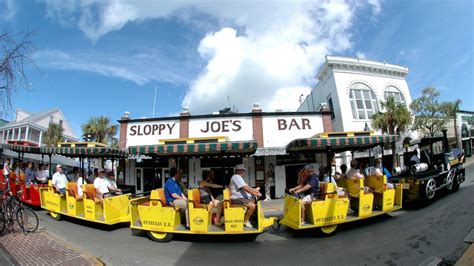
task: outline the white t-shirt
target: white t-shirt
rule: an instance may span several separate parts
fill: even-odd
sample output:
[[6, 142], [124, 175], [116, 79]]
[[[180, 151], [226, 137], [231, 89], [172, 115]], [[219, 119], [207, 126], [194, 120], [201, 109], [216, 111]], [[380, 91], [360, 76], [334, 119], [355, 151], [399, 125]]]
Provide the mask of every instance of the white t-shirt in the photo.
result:
[[4, 177], [5, 176], [10, 174], [10, 167], [7, 162], [6, 164], [5, 162], [3, 170]]
[[78, 194], [79, 196], [83, 196], [83, 192], [82, 185], [84, 184], [82, 176], [81, 178], [80, 176], [77, 180], [77, 186]]
[[248, 186], [240, 175], [236, 174], [234, 174], [231, 179], [229, 187], [230, 189], [231, 195], [231, 199], [240, 199], [242, 198], [247, 199], [251, 199], [252, 195], [244, 190], [242, 187], [247, 186]]
[[117, 186], [115, 180], [112, 180], [107, 178], [106, 180], [108, 184], [108, 186], [114, 189], [117, 189]]
[[105, 193], [109, 193], [108, 184], [108, 183], [104, 178], [98, 177], [94, 179], [94, 188], [99, 189], [100, 193], [104, 194]]
[[370, 176], [383, 176], [383, 174], [380, 168], [378, 167], [373, 167], [370, 172]]
[[351, 179], [352, 178], [363, 178], [363, 175], [360, 174], [359, 169], [357, 169], [351, 168], [347, 173], [347, 178]]
[[64, 174], [57, 172], [53, 175], [52, 182], [52, 184], [56, 186], [59, 190], [60, 189], [66, 188], [66, 185], [68, 181], [67, 177]]

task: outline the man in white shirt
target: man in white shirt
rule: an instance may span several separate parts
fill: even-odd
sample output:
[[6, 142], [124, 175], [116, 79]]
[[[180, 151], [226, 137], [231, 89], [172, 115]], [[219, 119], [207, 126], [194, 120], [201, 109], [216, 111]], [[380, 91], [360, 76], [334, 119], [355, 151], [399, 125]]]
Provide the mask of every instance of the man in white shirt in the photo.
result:
[[10, 189], [9, 188], [9, 179], [11, 170], [10, 167], [10, 160], [11, 159], [7, 158], [4, 164], [3, 169], [3, 173], [6, 185], [6, 188]]
[[108, 176], [106, 180], [107, 180], [108, 184], [108, 188], [110, 192], [116, 195], [121, 195], [122, 193], [120, 189], [117, 186], [115, 179], [115, 175], [113, 171], [112, 171], [108, 173]]
[[95, 188], [99, 198], [104, 198], [104, 195], [110, 193], [108, 186], [109, 184], [105, 178], [105, 171], [104, 169], [100, 169], [99, 171], [98, 169], [98, 175], [94, 180], [94, 188]]
[[364, 177], [357, 168], [358, 163], [354, 158], [350, 163], [351, 168], [347, 174], [347, 178], [352, 179], [363, 179]]
[[249, 228], [253, 228], [252, 224], [248, 221], [254, 212], [256, 208], [256, 204], [252, 199], [252, 195], [259, 197], [263, 196], [258, 189], [254, 189], [247, 185], [243, 179], [246, 173], [246, 169], [243, 164], [240, 164], [235, 167], [235, 173], [232, 177], [229, 186], [231, 194], [231, 202], [234, 204], [239, 204], [247, 206], [247, 211], [244, 218], [244, 226]]
[[64, 175], [63, 170], [61, 165], [57, 165], [56, 168], [56, 173], [53, 175], [52, 182], [53, 187], [62, 195], [60, 196], [64, 196], [66, 192], [66, 186], [68, 182], [68, 180], [66, 176]]

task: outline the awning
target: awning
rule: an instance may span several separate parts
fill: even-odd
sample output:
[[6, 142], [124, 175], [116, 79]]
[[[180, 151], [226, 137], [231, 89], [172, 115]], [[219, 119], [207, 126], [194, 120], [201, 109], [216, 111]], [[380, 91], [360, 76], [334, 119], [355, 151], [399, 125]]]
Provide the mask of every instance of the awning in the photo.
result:
[[370, 148], [386, 143], [392, 143], [398, 141], [398, 136], [394, 135], [380, 135], [376, 136], [365, 136], [343, 137], [322, 137], [316, 138], [298, 139], [291, 142], [285, 147], [288, 152], [305, 151], [325, 151], [329, 149], [336, 152], [349, 151], [347, 150], [366, 149]]
[[[69, 166], [76, 166], [79, 164], [73, 159], [58, 155], [53, 155], [51, 159], [52, 164], [59, 164]], [[49, 162], [49, 156], [46, 156], [42, 157], [41, 155], [32, 153], [25, 153], [22, 158], [29, 160], [34, 160], [38, 162], [44, 161], [45, 162]], [[16, 158], [18, 157], [18, 153], [12, 150], [8, 149], [4, 149], [3, 152], [3, 156], [7, 157]]]
[[41, 147], [40, 150], [41, 153], [50, 154], [57, 154], [69, 157], [78, 158], [124, 158], [128, 156], [128, 154], [126, 150], [104, 147]]
[[270, 147], [258, 148], [255, 153], [251, 156], [270, 156], [283, 155], [287, 155], [286, 148], [285, 146], [281, 147]]
[[232, 155], [230, 154], [252, 154], [256, 151], [258, 146], [256, 141], [238, 141], [234, 142], [227, 142], [205, 143], [191, 143], [169, 144], [138, 146], [133, 146], [129, 147], [129, 153], [138, 155], [143, 154], [152, 154], [160, 156], [169, 156], [192, 155], [222, 154]]
[[3, 149], [6, 149], [17, 152], [34, 153], [40, 153], [39, 148], [40, 147], [31, 146], [27, 146], [11, 144], [2, 144]]

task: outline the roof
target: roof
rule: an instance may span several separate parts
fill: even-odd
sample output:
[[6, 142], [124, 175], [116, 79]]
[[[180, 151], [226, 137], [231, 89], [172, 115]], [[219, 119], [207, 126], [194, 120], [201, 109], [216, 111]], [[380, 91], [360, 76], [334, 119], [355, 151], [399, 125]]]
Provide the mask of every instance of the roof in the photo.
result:
[[[54, 164], [59, 164], [69, 166], [77, 166], [76, 160], [62, 156], [57, 155], [53, 155], [51, 158], [51, 163]], [[49, 156], [42, 156], [38, 154], [26, 153], [22, 157], [26, 159], [40, 161], [49, 162]], [[18, 153], [14, 151], [8, 149], [4, 149], [3, 151], [3, 155], [7, 157], [16, 158], [18, 158]]]
[[417, 145], [420, 147], [424, 147], [437, 142], [445, 140], [443, 136], [435, 136], [433, 137], [427, 137], [415, 139], [412, 139], [408, 137], [404, 139], [403, 144], [404, 147], [410, 147], [416, 145]]
[[139, 146], [133, 146], [129, 147], [129, 153], [133, 155], [151, 154], [163, 156], [173, 156], [190, 155], [225, 154], [231, 155], [232, 154], [253, 154], [256, 150], [258, 146], [256, 141], [237, 141], [233, 142], [200, 143], [191, 143], [169, 144]]
[[367, 149], [387, 143], [393, 143], [398, 140], [398, 136], [394, 135], [378, 135], [374, 136], [366, 136], [344, 137], [317, 137], [301, 139], [297, 139], [291, 142], [286, 146], [286, 151], [291, 152], [306, 151], [325, 152], [329, 150], [336, 152], [351, 151], [349, 150]]
[[124, 158], [128, 156], [128, 154], [126, 150], [104, 147], [39, 147], [16, 145], [8, 144], [4, 144], [0, 147], [16, 152], [22, 152], [26, 154], [40, 154], [49, 155], [51, 154], [60, 155], [73, 158]]
[[251, 156], [263, 156], [282, 155], [287, 155], [286, 148], [285, 146], [281, 147], [270, 147], [258, 148], [255, 153]]

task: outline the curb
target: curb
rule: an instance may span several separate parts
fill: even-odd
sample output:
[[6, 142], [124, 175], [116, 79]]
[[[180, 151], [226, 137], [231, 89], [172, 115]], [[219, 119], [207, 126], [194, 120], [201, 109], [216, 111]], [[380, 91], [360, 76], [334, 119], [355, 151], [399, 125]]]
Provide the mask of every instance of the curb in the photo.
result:
[[474, 245], [471, 244], [469, 248], [465, 251], [461, 258], [457, 261], [455, 265], [458, 266], [469, 266], [474, 265]]

